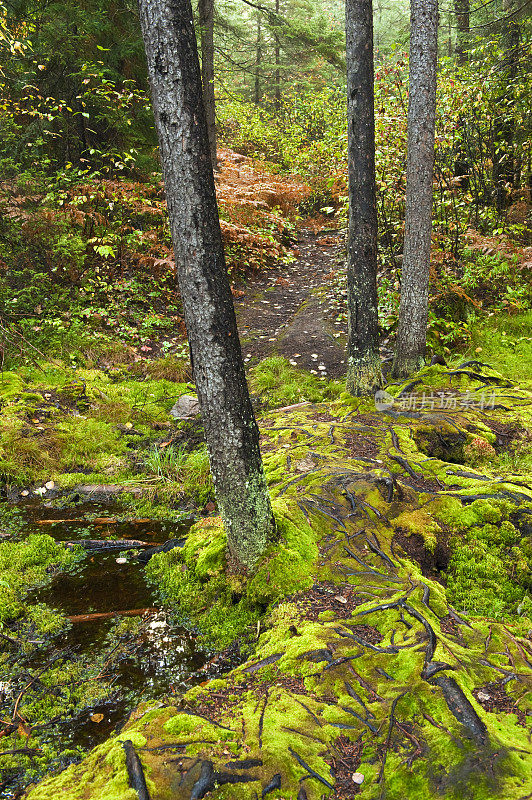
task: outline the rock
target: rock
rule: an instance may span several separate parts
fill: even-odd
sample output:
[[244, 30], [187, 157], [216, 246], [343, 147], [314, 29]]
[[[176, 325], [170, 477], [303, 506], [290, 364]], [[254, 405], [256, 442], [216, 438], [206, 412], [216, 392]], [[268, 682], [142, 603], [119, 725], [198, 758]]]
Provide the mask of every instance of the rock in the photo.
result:
[[312, 455], [309, 455], [304, 458], [296, 462], [295, 463], [295, 468], [298, 473], [308, 473], [312, 471], [315, 467], [315, 463]]
[[182, 395], [174, 405], [170, 411], [170, 415], [177, 420], [185, 420], [190, 419], [196, 416], [200, 413], [200, 405], [197, 397], [190, 395]]

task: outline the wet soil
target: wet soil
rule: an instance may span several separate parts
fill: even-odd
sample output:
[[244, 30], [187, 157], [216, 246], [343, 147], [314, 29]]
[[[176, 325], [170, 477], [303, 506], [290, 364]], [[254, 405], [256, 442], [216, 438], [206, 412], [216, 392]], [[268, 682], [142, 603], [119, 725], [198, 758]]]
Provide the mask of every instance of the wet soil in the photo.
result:
[[518, 724], [527, 727], [527, 714], [521, 709], [516, 706], [516, 699], [511, 697], [511, 683], [508, 684], [508, 690], [506, 689], [504, 680], [501, 682], [492, 682], [473, 690], [473, 694], [475, 698], [485, 710], [493, 713], [506, 714], [514, 714], [517, 718]]
[[429, 550], [422, 536], [418, 534], [410, 534], [402, 528], [397, 528], [392, 539], [392, 547], [400, 546], [409, 557], [418, 563], [424, 576], [444, 583], [443, 573], [447, 570], [451, 555], [451, 550], [449, 545], [450, 531], [442, 531], [437, 537], [437, 542], [434, 550]]
[[343, 231], [323, 231], [317, 233], [304, 229], [299, 238], [299, 254], [295, 263], [279, 265], [249, 279], [245, 287], [243, 296], [234, 300], [244, 357], [247, 362], [273, 355], [283, 356], [298, 366], [324, 376], [339, 378], [345, 374], [345, 339], [347, 332], [345, 323], [334, 319], [331, 309], [329, 287], [330, 283], [343, 263], [345, 248]]

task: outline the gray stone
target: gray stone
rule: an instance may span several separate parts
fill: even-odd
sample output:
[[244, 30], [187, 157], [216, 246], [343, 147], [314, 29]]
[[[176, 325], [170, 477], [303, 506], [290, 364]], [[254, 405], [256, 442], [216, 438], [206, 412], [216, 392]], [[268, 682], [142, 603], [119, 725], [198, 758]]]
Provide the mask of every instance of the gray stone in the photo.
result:
[[193, 418], [200, 413], [200, 405], [196, 396], [190, 395], [182, 395], [174, 405], [170, 411], [170, 415], [177, 420], [185, 420]]

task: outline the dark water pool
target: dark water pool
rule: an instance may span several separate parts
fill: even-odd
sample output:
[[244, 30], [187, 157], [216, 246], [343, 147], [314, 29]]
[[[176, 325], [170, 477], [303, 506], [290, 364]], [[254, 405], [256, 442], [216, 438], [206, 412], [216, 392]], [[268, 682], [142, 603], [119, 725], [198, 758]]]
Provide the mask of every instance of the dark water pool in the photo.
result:
[[[126, 720], [131, 710], [141, 702], [155, 700], [170, 694], [179, 695], [195, 682], [194, 674], [206, 663], [207, 653], [198, 646], [193, 634], [175, 623], [162, 607], [155, 588], [146, 578], [144, 565], [138, 561], [134, 551], [121, 552], [119, 548], [99, 550], [92, 545], [74, 573], [58, 575], [51, 584], [39, 590], [31, 597], [31, 601], [44, 603], [74, 619], [69, 629], [53, 645], [75, 659], [96, 660], [109, 644], [109, 636], [119, 616], [92, 616], [128, 611], [139, 612], [131, 617], [140, 620], [140, 630], [128, 652], [102, 674], [104, 679], [112, 683], [112, 694], [103, 702], [84, 709], [78, 718], [59, 721], [49, 729], [49, 741], [57, 747], [59, 738], [62, 749], [79, 745], [87, 749], [101, 742]], [[62, 542], [101, 542], [105, 546], [119, 539], [140, 541], [153, 546], [185, 535], [190, 525], [139, 520], [128, 522], [117, 521], [116, 510], [91, 506], [60, 511], [33, 504], [23, 510], [27, 523], [24, 534], [45, 533]], [[15, 794], [0, 792], [0, 797], [11, 797]], [[34, 667], [38, 667], [38, 652]]]

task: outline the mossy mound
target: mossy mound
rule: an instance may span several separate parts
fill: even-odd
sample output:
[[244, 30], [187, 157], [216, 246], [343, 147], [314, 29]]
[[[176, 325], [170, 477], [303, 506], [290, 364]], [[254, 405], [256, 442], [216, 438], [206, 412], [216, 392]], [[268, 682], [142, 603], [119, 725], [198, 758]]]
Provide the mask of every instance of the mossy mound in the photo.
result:
[[[263, 453], [278, 516], [295, 527], [282, 527], [278, 549], [268, 553], [255, 578], [237, 586], [224, 574], [225, 546], [218, 520], [195, 527], [181, 556], [161, 556], [153, 568], [169, 599], [179, 602], [209, 637], [228, 621], [224, 636], [245, 632], [256, 639], [249, 659], [223, 677], [194, 687], [174, 704], [139, 708], [119, 736], [94, 750], [84, 761], [29, 791], [28, 800], [46, 800], [61, 795], [72, 800], [106, 797], [123, 800], [136, 796], [128, 783], [122, 740], [131, 739], [141, 759], [152, 800], [188, 800], [205, 797], [251, 800], [258, 797], [317, 800], [326, 797], [400, 800], [430, 797], [519, 800], [532, 792], [532, 755], [529, 738], [532, 691], [532, 653], [528, 593], [530, 587], [532, 484], [516, 457], [509, 471], [504, 433], [514, 428], [524, 432], [512, 448], [528, 450], [532, 395], [513, 386], [477, 361], [454, 370], [438, 367], [422, 371], [413, 381], [389, 388], [395, 399], [381, 412], [371, 402], [344, 395], [332, 403], [300, 408], [263, 419]], [[494, 449], [491, 460], [481, 462], [467, 446], [481, 439]], [[250, 635], [249, 624], [260, 618], [260, 626]], [[438, 443], [439, 451], [427, 452], [427, 443]]]

